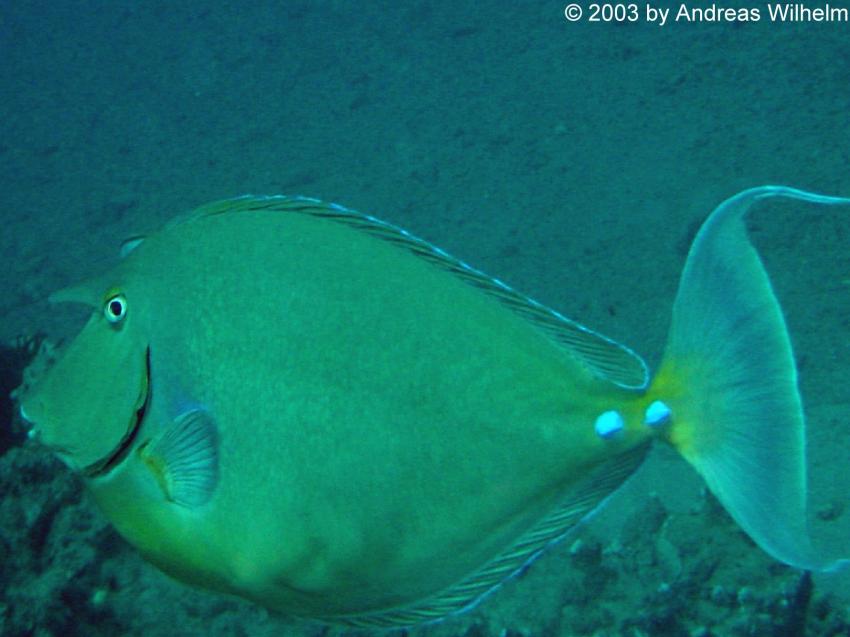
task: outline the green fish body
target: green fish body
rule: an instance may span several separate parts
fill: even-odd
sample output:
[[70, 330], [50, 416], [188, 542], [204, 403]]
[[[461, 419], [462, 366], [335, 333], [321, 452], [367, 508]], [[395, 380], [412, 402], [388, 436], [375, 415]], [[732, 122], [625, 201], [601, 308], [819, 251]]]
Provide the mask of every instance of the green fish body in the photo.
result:
[[[121, 534], [162, 570], [189, 584], [242, 596], [285, 614], [362, 625], [401, 625], [432, 619], [463, 610], [583, 520], [636, 469], [653, 439], [669, 441], [695, 466], [745, 530], [776, 558], [801, 567], [828, 569], [840, 564], [815, 557], [805, 534], [805, 468], [802, 443], [803, 421], [787, 333], [758, 257], [747, 240], [741, 219], [754, 201], [779, 195], [825, 204], [850, 202], [778, 187], [749, 190], [717, 208], [696, 240], [683, 277], [664, 363], [653, 380], [635, 353], [547, 309], [417, 238], [368, 216], [308, 199], [249, 197], [211, 204], [143, 239], [126, 243], [124, 259], [105, 276], [57, 294], [56, 299], [92, 305], [92, 318], [21, 408], [35, 436], [82, 474], [96, 501]], [[764, 448], [741, 447], [741, 429], [765, 433]], [[779, 480], [774, 502], [748, 492]], [[755, 346], [758, 357], [745, 365], [729, 365]], [[759, 318], [741, 333], [740, 318]], [[743, 470], [754, 487], [739, 484]]]

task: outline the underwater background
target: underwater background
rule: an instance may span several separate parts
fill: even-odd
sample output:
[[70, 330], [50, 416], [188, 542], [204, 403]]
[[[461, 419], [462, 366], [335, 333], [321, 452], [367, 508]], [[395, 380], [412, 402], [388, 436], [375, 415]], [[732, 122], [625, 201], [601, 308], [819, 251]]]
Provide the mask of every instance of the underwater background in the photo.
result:
[[[597, 23], [565, 20], [566, 3], [481, 0], [197, 2], [3, 1], [0, 10], [0, 389], [0, 636], [301, 636], [378, 634], [279, 618], [243, 601], [188, 589], [143, 562], [94, 509], [79, 481], [56, 460], [26, 445], [8, 393], [22, 381], [22, 370], [40, 346], [44, 362], [54, 346], [76, 333], [85, 317], [72, 307], [47, 305], [49, 292], [98, 272], [116, 261], [122, 238], [156, 229], [172, 216], [208, 201], [243, 194], [300, 194], [335, 201], [402, 226], [553, 308], [635, 349], [655, 365], [661, 354], [679, 274], [696, 227], [720, 201], [746, 187], [772, 182], [850, 197], [850, 23], [836, 22], [771, 23], [764, 5], [728, 3], [727, 7], [762, 6], [758, 22]], [[662, 447], [592, 521], [465, 615], [403, 632], [420, 637], [850, 635], [850, 574], [809, 576], [772, 561], [744, 536], [680, 457]], [[833, 553], [849, 555], [850, 212], [795, 203], [771, 203], [754, 213], [750, 230], [774, 282], [794, 343], [808, 420], [812, 532]], [[651, 6], [677, 9], [680, 4], [652, 1]]]

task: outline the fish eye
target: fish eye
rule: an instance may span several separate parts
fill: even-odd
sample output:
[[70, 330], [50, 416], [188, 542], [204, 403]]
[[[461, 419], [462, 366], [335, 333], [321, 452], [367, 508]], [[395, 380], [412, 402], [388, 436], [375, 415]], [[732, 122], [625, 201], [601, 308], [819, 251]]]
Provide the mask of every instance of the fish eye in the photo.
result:
[[127, 312], [127, 302], [125, 296], [118, 294], [109, 298], [104, 305], [104, 315], [107, 321], [114, 324], [123, 320]]

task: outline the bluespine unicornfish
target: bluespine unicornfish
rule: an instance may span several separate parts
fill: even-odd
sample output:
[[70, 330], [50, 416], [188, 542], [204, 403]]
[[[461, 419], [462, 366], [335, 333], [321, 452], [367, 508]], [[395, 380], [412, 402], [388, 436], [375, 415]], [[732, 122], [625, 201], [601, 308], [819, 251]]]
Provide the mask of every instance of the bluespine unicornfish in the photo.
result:
[[761, 260], [747, 237], [744, 218], [752, 206], [777, 197], [826, 206], [850, 204], [850, 200], [770, 185], [745, 191], [724, 202], [707, 218], [693, 243], [682, 274], [664, 357], [654, 376], [634, 351], [559, 314], [411, 234], [375, 218], [312, 199], [250, 196], [210, 204], [122, 247], [123, 260], [103, 275], [53, 295], [53, 300], [81, 303], [93, 309], [90, 320], [20, 406], [33, 436], [81, 475], [101, 509], [121, 534], [151, 562], [180, 581], [246, 598], [277, 612], [352, 625], [401, 625], [433, 620], [466, 609], [592, 513], [633, 473], [654, 441], [670, 444], [683, 455], [749, 536], [775, 559], [802, 569], [832, 570], [846, 563], [815, 552], [806, 528], [805, 422], [788, 331]]

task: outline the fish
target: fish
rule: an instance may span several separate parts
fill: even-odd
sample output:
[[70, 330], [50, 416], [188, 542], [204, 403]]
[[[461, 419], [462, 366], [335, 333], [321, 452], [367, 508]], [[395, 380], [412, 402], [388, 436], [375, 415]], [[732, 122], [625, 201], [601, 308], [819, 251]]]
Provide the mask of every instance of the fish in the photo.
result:
[[655, 375], [633, 350], [554, 311], [401, 228], [342, 206], [304, 197], [248, 196], [210, 203], [122, 246], [122, 259], [106, 273], [51, 295], [50, 301], [84, 304], [92, 310], [87, 323], [19, 404], [33, 440], [55, 454], [82, 480], [107, 519], [148, 562], [185, 584], [241, 597], [283, 615], [352, 626], [402, 626], [434, 621], [468, 610], [552, 545], [578, 530], [634, 472], [654, 444], [669, 444], [681, 453], [745, 532], [774, 559], [801, 569], [831, 571], [847, 567], [848, 559], [821, 555], [812, 545], [806, 523], [805, 422], [790, 337], [765, 269], [747, 234], [744, 217], [759, 202], [780, 198], [825, 206], [850, 205], [850, 200], [779, 186], [761, 186], [730, 197], [709, 214], [690, 247], [675, 300], [666, 348]]

